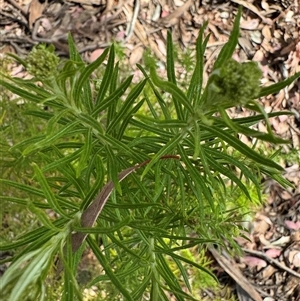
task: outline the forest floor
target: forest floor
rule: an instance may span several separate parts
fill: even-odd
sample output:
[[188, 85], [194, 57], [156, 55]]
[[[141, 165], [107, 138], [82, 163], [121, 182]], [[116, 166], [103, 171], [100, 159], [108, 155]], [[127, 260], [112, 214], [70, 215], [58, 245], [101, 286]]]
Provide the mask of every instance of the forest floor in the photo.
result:
[[[300, 71], [300, 4], [298, 0], [254, 0], [250, 1], [236, 0], [229, 1], [157, 0], [63, 0], [0, 0], [0, 54], [12, 52], [22, 56], [29, 52], [38, 43], [54, 44], [59, 55], [64, 56], [68, 55], [67, 33], [71, 32], [79, 51], [88, 62], [94, 61], [113, 40], [122, 45], [125, 54], [123, 63], [139, 76], [135, 65], [141, 61], [144, 51], [150, 48], [161, 62], [166, 62], [166, 37], [168, 29], [172, 32], [173, 40], [183, 49], [190, 49], [192, 54], [199, 31], [204, 22], [209, 21], [204, 35], [210, 34], [205, 57], [205, 82], [211, 70], [212, 63], [227, 40], [239, 5], [244, 5], [239, 43], [234, 55], [235, 59], [241, 62], [251, 60], [259, 62], [263, 72], [262, 84], [267, 85], [280, 81]], [[279, 154], [280, 162], [285, 171], [284, 175], [295, 187], [285, 190], [270, 179], [265, 179], [264, 186], [266, 197], [266, 204], [257, 211], [251, 224], [248, 239], [238, 238], [238, 242], [244, 251], [244, 255], [233, 259], [226, 253], [221, 254], [211, 250], [221, 283], [227, 282], [238, 300], [293, 301], [300, 300], [300, 126], [300, 79], [276, 95], [271, 95], [260, 100], [267, 113], [281, 110], [292, 111], [295, 115], [275, 117], [270, 120], [274, 132], [280, 137], [291, 140], [291, 144], [283, 146]], [[209, 289], [205, 289], [201, 300], [213, 300], [223, 297]], [[244, 109], [230, 112], [232, 116], [245, 116], [249, 113]], [[21, 76], [22, 70], [18, 66], [11, 71], [12, 75]], [[240, 137], [247, 144], [253, 143], [248, 137]], [[257, 127], [263, 131], [266, 126], [261, 122]], [[179, 65], [177, 73], [185, 72]], [[165, 72], [163, 63], [160, 72]]]

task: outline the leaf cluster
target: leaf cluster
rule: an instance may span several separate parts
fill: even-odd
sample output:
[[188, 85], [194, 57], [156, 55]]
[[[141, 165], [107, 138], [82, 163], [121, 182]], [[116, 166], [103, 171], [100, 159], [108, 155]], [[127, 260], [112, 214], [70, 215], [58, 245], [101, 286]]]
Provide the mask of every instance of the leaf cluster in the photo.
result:
[[[33, 299], [45, 296], [47, 275], [51, 273], [57, 254], [60, 262], [55, 267], [58, 273], [63, 269], [64, 284], [62, 300], [83, 300], [76, 278], [77, 269], [83, 251], [88, 247], [94, 254], [104, 271], [88, 284], [100, 286], [108, 281], [115, 286], [118, 293], [107, 297], [131, 300], [140, 300], [148, 295], [153, 300], [168, 300], [168, 292], [172, 292], [177, 300], [194, 300], [188, 274], [189, 266], [204, 271], [214, 277], [209, 270], [186, 256], [181, 251], [197, 246], [202, 249], [212, 243], [222, 245], [225, 238], [234, 243], [232, 237], [237, 231], [235, 208], [228, 210], [228, 191], [239, 189], [251, 200], [246, 183], [251, 182], [260, 196], [260, 175], [264, 174], [278, 181], [283, 185], [289, 185], [281, 175], [281, 166], [241, 142], [238, 137], [239, 133], [275, 143], [286, 142], [274, 136], [269, 125], [267, 134], [250, 129], [251, 125], [282, 113], [266, 114], [257, 102], [251, 101], [245, 106], [259, 113], [250, 117], [231, 120], [223, 107], [204, 109], [209, 93], [209, 86], [203, 87], [204, 54], [208, 38], [203, 37], [205, 26], [200, 31], [196, 47], [196, 63], [189, 86], [185, 90], [178, 87], [175, 75], [173, 43], [169, 32], [167, 44], [167, 79], [163, 80], [157, 76], [155, 62], [150, 57], [146, 61], [146, 67], [138, 66], [145, 78], [133, 86], [131, 75], [119, 83], [119, 63], [115, 61], [114, 45], [104, 51], [96, 61], [88, 65], [83, 62], [70, 35], [69, 40], [70, 59], [59, 64], [56, 76], [42, 77], [38, 75], [30, 80], [18, 79], [3, 75], [0, 84], [26, 101], [36, 104], [36, 109], [26, 111], [38, 123], [40, 119], [46, 122], [45, 130], [11, 146], [10, 152], [16, 151], [30, 170], [30, 183], [22, 178], [18, 181], [2, 178], [0, 184], [22, 192], [25, 198], [5, 193], [1, 197], [1, 203], [16, 203], [30, 211], [37, 218], [37, 226], [13, 241], [1, 241], [0, 250], [14, 252], [11, 265], [2, 280], [2, 295], [9, 300], [18, 300], [30, 292]], [[229, 41], [224, 47], [214, 65], [214, 71], [230, 59], [236, 46], [239, 32], [238, 26], [241, 13], [240, 9]], [[274, 93], [292, 82], [299, 74], [291, 78], [267, 88], [261, 88], [258, 96]], [[98, 90], [92, 89], [93, 74], [102, 65], [106, 66]], [[169, 263], [171, 259], [179, 271], [176, 277]], [[172, 96], [171, 104], [166, 101], [165, 92]]]

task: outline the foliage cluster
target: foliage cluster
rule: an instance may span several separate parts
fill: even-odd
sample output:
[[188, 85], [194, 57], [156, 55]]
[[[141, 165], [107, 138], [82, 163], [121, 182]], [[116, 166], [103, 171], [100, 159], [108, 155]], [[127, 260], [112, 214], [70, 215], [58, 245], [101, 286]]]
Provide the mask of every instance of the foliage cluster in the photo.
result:
[[[70, 60], [58, 62], [58, 68], [51, 48], [40, 47], [32, 52], [43, 51], [45, 58], [52, 57], [52, 64], [45, 64], [45, 60], [32, 60], [33, 53], [25, 60], [14, 57], [35, 75], [31, 80], [12, 78], [3, 74], [0, 84], [29, 103], [35, 104], [34, 108], [26, 111], [38, 126], [40, 121], [45, 123], [45, 129], [9, 146], [5, 168], [10, 171], [17, 167], [21, 176], [0, 179], [0, 185], [21, 191], [24, 195], [11, 194], [7, 188], [1, 197], [3, 207], [10, 203], [22, 205], [35, 219], [35, 223], [11, 241], [9, 234], [1, 241], [0, 251], [13, 251], [10, 266], [2, 278], [1, 296], [9, 301], [26, 300], [42, 300], [47, 297], [47, 287], [54, 269], [58, 278], [63, 273], [64, 285], [60, 300], [83, 300], [76, 276], [81, 255], [89, 246], [104, 271], [87, 284], [102, 286], [109, 281], [116, 289], [106, 294], [107, 300], [168, 300], [169, 291], [179, 300], [194, 300], [188, 269], [193, 267], [214, 276], [203, 266], [189, 256], [188, 250], [197, 246], [201, 251], [209, 244], [223, 245], [225, 240], [234, 245], [233, 236], [238, 233], [239, 216], [234, 201], [228, 207], [228, 196], [238, 189], [251, 200], [247, 185], [250, 181], [260, 196], [260, 184], [257, 175], [264, 174], [284, 185], [290, 184], [281, 176], [281, 166], [239, 141], [238, 133], [274, 143], [288, 143], [273, 135], [267, 118], [283, 113], [266, 114], [255, 98], [277, 92], [295, 80], [300, 74], [272, 86], [260, 88], [258, 84], [259, 70], [255, 63], [239, 64], [231, 60], [239, 35], [240, 9], [228, 42], [223, 48], [214, 65], [208, 84], [203, 88], [204, 53], [208, 39], [203, 37], [205, 25], [200, 31], [196, 47], [196, 63], [189, 86], [185, 89], [180, 89], [175, 76], [172, 36], [168, 33], [167, 50], [167, 79], [163, 80], [157, 76], [155, 62], [149, 54], [145, 59], [146, 68], [138, 65], [145, 78], [132, 87], [132, 75], [120, 82], [119, 63], [115, 61], [114, 44], [93, 63], [86, 65], [81, 58], [70, 35], [69, 40]], [[250, 117], [231, 120], [225, 110], [238, 104], [258, 113]], [[92, 89], [92, 74], [104, 63], [105, 69], [98, 90]], [[269, 133], [261, 133], [249, 127], [264, 119]], [[244, 77], [249, 85], [239, 87], [235, 72]], [[11, 126], [4, 121], [1, 128], [3, 133]], [[172, 96], [172, 102], [165, 101], [165, 92]], [[40, 71], [46, 67], [44, 75]]]

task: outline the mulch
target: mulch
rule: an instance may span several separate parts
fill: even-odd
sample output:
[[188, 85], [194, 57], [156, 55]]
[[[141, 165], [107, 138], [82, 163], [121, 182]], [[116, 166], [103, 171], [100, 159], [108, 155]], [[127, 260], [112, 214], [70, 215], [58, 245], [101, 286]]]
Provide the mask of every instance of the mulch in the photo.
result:
[[[262, 85], [269, 85], [284, 79], [300, 71], [300, 4], [298, 0], [248, 1], [239, 0], [225, 1], [160, 0], [156, 1], [142, 0], [63, 0], [0, 0], [0, 55], [10, 52], [23, 56], [39, 43], [54, 44], [59, 55], [68, 56], [67, 35], [71, 32], [79, 51], [88, 62], [92, 62], [114, 41], [120, 43], [125, 50], [124, 64], [131, 66], [132, 70], [136, 71], [135, 65], [141, 61], [144, 51], [150, 48], [161, 62], [166, 62], [166, 41], [167, 31], [171, 31], [173, 39], [183, 50], [190, 49], [193, 56], [195, 43], [199, 30], [206, 20], [209, 24], [204, 34], [210, 34], [205, 59], [205, 80], [207, 80], [211, 67], [221, 48], [227, 42], [239, 4], [244, 6], [239, 43], [233, 57], [239, 61], [253, 60], [259, 62], [263, 71]], [[295, 113], [291, 116], [280, 116], [270, 120], [274, 132], [280, 137], [291, 140], [291, 145], [284, 146], [281, 151], [287, 158], [280, 163], [285, 168], [285, 177], [294, 184], [294, 189], [284, 189], [269, 179], [264, 183], [265, 191], [268, 195], [267, 202], [255, 215], [249, 227], [248, 240], [237, 237], [237, 241], [244, 251], [244, 255], [234, 258], [226, 253], [210, 249], [216, 265], [231, 279], [232, 292], [239, 300], [290, 301], [300, 300], [300, 144], [300, 79], [275, 95], [271, 95], [260, 100], [267, 112], [285, 110]], [[202, 300], [212, 300], [220, 296], [206, 288], [203, 292]], [[248, 112], [244, 110], [237, 111], [233, 110], [231, 116], [247, 116]], [[253, 142], [247, 136], [240, 139], [249, 145]], [[11, 71], [16, 77], [21, 72], [19, 68]], [[258, 125], [258, 130], [266, 130], [263, 122]], [[177, 74], [186, 72], [178, 65]], [[160, 72], [165, 73], [163, 63]]]

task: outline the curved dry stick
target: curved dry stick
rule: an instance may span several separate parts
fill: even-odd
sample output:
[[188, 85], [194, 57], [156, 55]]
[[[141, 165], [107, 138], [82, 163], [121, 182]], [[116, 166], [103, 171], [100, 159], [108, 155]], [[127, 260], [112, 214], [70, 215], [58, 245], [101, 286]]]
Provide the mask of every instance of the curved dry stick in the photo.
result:
[[[82, 213], [81, 218], [81, 227], [92, 227], [100, 214], [115, 186], [111, 179], [103, 188], [88, 208]], [[73, 253], [77, 251], [87, 237], [88, 233], [82, 233], [78, 232], [73, 234], [71, 239], [72, 245], [72, 249]], [[120, 182], [133, 172], [142, 167], [148, 164], [152, 160], [147, 160], [132, 167], [130, 167], [122, 171], [118, 175], [118, 179]], [[180, 157], [176, 155], [165, 155], [159, 159], [180, 159]]]

